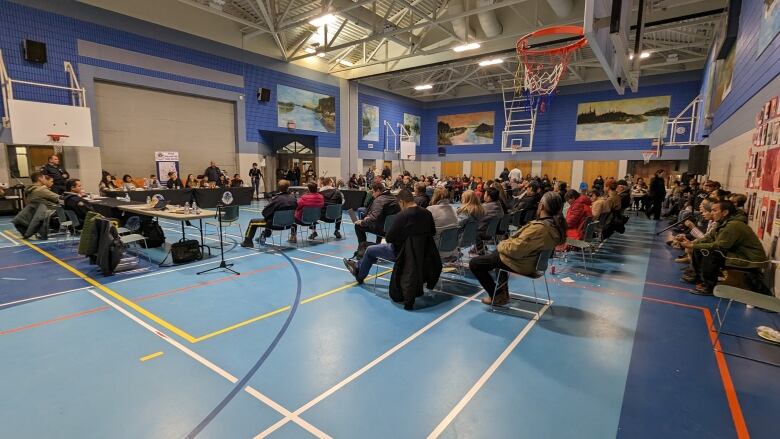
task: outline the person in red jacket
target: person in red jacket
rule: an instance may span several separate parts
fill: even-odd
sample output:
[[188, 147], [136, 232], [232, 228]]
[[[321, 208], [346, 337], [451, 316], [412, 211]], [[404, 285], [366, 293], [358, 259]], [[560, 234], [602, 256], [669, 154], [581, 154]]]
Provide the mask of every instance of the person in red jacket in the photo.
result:
[[566, 234], [568, 238], [582, 240], [584, 233], [584, 225], [587, 219], [593, 217], [591, 209], [591, 201], [589, 197], [573, 189], [566, 191], [565, 200], [570, 206], [567, 212], [566, 217], [567, 229]]
[[[307, 207], [314, 207], [321, 210], [325, 204], [325, 200], [322, 194], [318, 193], [318, 186], [316, 182], [308, 182], [307, 187], [309, 192], [303, 195], [298, 199], [295, 214], [296, 224], [292, 225], [290, 237], [287, 242], [296, 243], [297, 239], [296, 235], [297, 231], [297, 224], [300, 224], [302, 219], [303, 209]], [[309, 237], [309, 239], [315, 239], [317, 235], [315, 230]]]

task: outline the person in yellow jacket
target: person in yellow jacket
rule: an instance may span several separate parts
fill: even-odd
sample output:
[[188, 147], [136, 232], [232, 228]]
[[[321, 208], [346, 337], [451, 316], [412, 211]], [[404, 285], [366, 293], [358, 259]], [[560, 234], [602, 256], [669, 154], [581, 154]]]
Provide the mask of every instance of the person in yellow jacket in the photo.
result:
[[507, 284], [507, 274], [503, 271], [499, 278], [499, 283], [502, 287], [493, 298], [496, 285], [490, 271], [501, 269], [524, 275], [533, 274], [536, 270], [538, 255], [545, 250], [549, 250], [566, 241], [566, 223], [562, 213], [563, 201], [557, 192], [550, 191], [544, 194], [539, 204], [537, 215], [538, 219], [528, 223], [509, 238], [500, 242], [497, 247], [497, 251], [489, 254], [472, 258], [469, 264], [469, 268], [489, 295], [481, 301], [486, 304], [505, 305], [509, 299]]

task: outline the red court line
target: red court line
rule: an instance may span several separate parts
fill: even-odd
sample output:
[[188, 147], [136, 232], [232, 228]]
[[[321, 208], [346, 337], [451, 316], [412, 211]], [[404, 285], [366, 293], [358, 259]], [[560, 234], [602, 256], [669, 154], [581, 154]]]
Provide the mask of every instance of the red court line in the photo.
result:
[[[207, 286], [221, 283], [230, 280], [260, 273], [286, 267], [287, 263], [280, 263], [269, 266], [245, 272], [240, 275], [230, 275], [208, 281], [202, 282], [152, 294], [141, 296], [132, 301], [139, 302], [188, 291]], [[69, 314], [23, 326], [6, 330], [0, 331], [0, 336], [10, 334], [51, 324], [98, 312], [109, 310], [110, 308], [106, 306], [99, 307], [76, 313]], [[312, 255], [312, 260], [323, 257], [318, 255]]]
[[[605, 292], [610, 294], [633, 299], [665, 304], [702, 311], [708, 333], [712, 344], [716, 362], [729, 408], [738, 439], [749, 439], [750, 437], [744, 417], [727, 363], [723, 354], [720, 350], [720, 344], [716, 341], [717, 333], [714, 329], [710, 310], [706, 307], [688, 304], [669, 300], [631, 294], [620, 291], [609, 290], [605, 288], [565, 284], [556, 280], [554, 283], [567, 286]], [[646, 284], [672, 288], [681, 288], [670, 285], [660, 284], [651, 282], [646, 282]]]

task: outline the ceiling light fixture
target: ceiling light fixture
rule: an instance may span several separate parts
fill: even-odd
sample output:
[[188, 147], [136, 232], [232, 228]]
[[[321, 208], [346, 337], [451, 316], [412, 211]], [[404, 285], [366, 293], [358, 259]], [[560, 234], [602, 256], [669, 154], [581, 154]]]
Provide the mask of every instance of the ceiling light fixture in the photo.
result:
[[458, 46], [457, 46], [452, 49], [456, 52], [462, 52], [470, 50], [474, 50], [479, 48], [482, 46], [478, 43], [474, 42], [475, 43], [471, 43]]
[[338, 18], [334, 15], [333, 14], [329, 14], [310, 20], [308, 23], [318, 28], [324, 25], [334, 23], [337, 19]]
[[433, 85], [429, 84], [425, 84], [423, 85], [419, 85], [414, 87], [414, 89], [419, 91], [424, 90], [428, 90], [433, 88]]
[[306, 53], [312, 54], [316, 54], [316, 50], [314, 48], [310, 47], [306, 47], [305, 50]]
[[353, 63], [347, 60], [341, 59], [337, 61], [339, 62], [338, 63], [344, 66], [350, 67], [354, 65]]
[[[640, 55], [640, 59], [646, 59], [650, 57], [651, 55], [651, 53], [647, 51], [643, 51]], [[629, 55], [629, 59], [632, 60], [634, 59], [634, 55], [633, 53]]]
[[479, 66], [484, 67], [503, 63], [503, 59], [501, 58], [494, 58], [496, 59], [492, 59], [484, 60], [479, 62]]

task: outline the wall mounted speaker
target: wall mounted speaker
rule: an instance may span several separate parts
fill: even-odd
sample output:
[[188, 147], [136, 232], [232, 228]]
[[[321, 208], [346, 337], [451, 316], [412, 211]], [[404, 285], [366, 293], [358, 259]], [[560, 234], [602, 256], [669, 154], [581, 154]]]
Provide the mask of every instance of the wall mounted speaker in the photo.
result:
[[258, 101], [261, 102], [266, 102], [270, 101], [271, 97], [271, 90], [266, 88], [260, 88], [257, 93]]
[[47, 53], [46, 44], [44, 43], [31, 40], [24, 40], [23, 45], [24, 59], [29, 62], [34, 63], [47, 63]]
[[444, 147], [438, 147], [438, 156], [442, 157], [446, 156], [446, 148]]
[[689, 151], [688, 172], [692, 174], [703, 175], [707, 174], [709, 159], [709, 145], [695, 145], [690, 147], [689, 146]]

